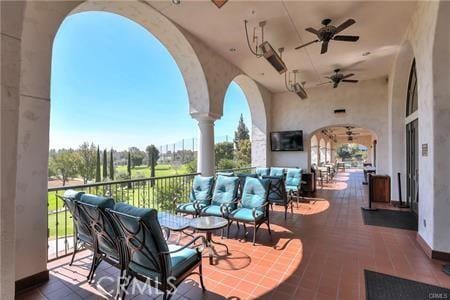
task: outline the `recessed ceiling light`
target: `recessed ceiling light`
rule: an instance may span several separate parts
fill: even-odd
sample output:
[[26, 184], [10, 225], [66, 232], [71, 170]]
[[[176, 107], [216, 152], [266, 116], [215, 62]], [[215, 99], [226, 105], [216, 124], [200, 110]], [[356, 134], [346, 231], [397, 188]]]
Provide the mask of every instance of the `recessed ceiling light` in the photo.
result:
[[372, 53], [368, 51], [366, 52], [365, 52], [361, 55], [363, 56], [367, 56], [371, 54]]
[[236, 50], [236, 48], [230, 48], [229, 51], [231, 52], [235, 52]]

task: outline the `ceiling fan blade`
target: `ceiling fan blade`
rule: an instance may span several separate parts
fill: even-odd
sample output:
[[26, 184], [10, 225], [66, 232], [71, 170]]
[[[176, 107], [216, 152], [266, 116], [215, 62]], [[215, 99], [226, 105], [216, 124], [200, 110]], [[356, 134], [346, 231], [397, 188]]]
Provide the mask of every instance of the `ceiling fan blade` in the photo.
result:
[[359, 81], [357, 80], [351, 80], [345, 79], [343, 80], [341, 81], [343, 82], [356, 83]]
[[331, 77], [329, 76], [324, 76], [324, 78], [331, 79]]
[[314, 40], [312, 41], [302, 45], [295, 48], [295, 50], [297, 50], [301, 48], [305, 47], [311, 44], [318, 42], [320, 40]]
[[322, 44], [321, 50], [321, 54], [323, 54], [327, 52], [328, 48], [328, 41], [323, 41]]
[[343, 23], [337, 27], [334, 33], [336, 34], [344, 30], [350, 26], [356, 23], [357, 22], [353, 19], [349, 19], [347, 20]]
[[359, 40], [359, 36], [340, 35], [334, 36], [334, 40], [350, 42], [355, 42]]
[[314, 34], [318, 35], [319, 32], [315, 29], [313, 28], [309, 27], [305, 29], [307, 31]]
[[351, 73], [344, 75], [342, 79], [344, 79], [354, 76], [354, 73]]
[[333, 88], [337, 88], [339, 83], [337, 82], [335, 82], [333, 86]]
[[332, 83], [332, 81], [327, 81], [329, 82], [325, 82], [317, 84], [317, 86], [319, 86]]

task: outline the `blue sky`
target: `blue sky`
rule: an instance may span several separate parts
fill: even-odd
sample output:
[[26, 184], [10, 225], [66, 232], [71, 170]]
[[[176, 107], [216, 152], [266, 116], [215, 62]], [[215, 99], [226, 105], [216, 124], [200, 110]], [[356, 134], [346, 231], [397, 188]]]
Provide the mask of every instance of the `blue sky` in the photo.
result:
[[[93, 142], [103, 148], [125, 149], [131, 146], [136, 146], [142, 149], [149, 144], [159, 145], [177, 142], [184, 138], [197, 137], [197, 125], [188, 112], [188, 97], [182, 76], [173, 58], [163, 45], [145, 29], [133, 21], [118, 15], [102, 12], [84, 12], [67, 17], [58, 31], [53, 45], [51, 94], [50, 148], [76, 148], [84, 141]], [[228, 135], [232, 138], [241, 112], [248, 127], [251, 123], [249, 108], [242, 90], [233, 82], [226, 93], [223, 117], [215, 123], [215, 134], [217, 138]]]

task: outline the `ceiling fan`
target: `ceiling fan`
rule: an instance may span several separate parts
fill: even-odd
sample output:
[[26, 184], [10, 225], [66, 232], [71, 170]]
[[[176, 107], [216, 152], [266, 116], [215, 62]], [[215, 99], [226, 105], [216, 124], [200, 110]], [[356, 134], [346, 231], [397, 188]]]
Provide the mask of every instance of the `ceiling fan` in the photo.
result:
[[359, 80], [346, 79], [355, 75], [354, 74], [354, 73], [345, 74], [345, 75], [342, 73], [340, 73], [340, 69], [335, 69], [334, 71], [335, 73], [330, 76], [328, 76], [324, 77], [331, 80], [329, 81], [324, 83], [318, 84], [321, 85], [326, 84], [333, 83], [333, 88], [337, 88], [341, 81], [342, 82], [353, 83], [357, 83], [358, 81]]
[[321, 21], [324, 26], [318, 30], [310, 27], [306, 28], [305, 30], [316, 35], [317, 35], [317, 39], [307, 43], [299, 46], [295, 48], [296, 50], [317, 42], [322, 42], [321, 53], [322, 54], [326, 53], [328, 49], [328, 44], [331, 40], [351, 42], [355, 42], [359, 40], [359, 36], [343, 35], [335, 35], [346, 29], [357, 22], [353, 19], [349, 19], [340, 25], [336, 27], [329, 24], [333, 21], [328, 18]]

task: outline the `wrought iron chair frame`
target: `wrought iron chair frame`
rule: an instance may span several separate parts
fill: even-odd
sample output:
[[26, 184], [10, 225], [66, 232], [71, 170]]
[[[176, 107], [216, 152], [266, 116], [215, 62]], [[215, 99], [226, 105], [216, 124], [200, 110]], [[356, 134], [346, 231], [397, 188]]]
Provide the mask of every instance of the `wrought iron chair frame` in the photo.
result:
[[[202, 235], [196, 237], [186, 244], [178, 249], [171, 251], [159, 252], [155, 257], [146, 245], [145, 241], [146, 235], [143, 230], [148, 231], [150, 237], [154, 238], [151, 230], [141, 218], [110, 209], [106, 209], [115, 221], [119, 228], [123, 249], [123, 258], [124, 276], [121, 276], [118, 295], [120, 299], [124, 299], [128, 288], [134, 278], [147, 283], [163, 292], [163, 300], [170, 299], [174, 291], [172, 286], [168, 285], [169, 274], [167, 274], [167, 256], [180, 251], [194, 244], [200, 239], [205, 246], [205, 239]], [[161, 275], [161, 283], [132, 270], [128, 267], [135, 252], [139, 252], [150, 261], [155, 262], [155, 265], [159, 265], [162, 270], [151, 270], [146, 266], [142, 266]], [[204, 286], [202, 268], [202, 250], [199, 250], [197, 245], [196, 249], [199, 260], [200, 261], [190, 268], [180, 277], [178, 277], [174, 283], [175, 287], [179, 285], [188, 277], [193, 274], [198, 274], [200, 278], [200, 282], [202, 290], [206, 290]], [[137, 222], [138, 227], [134, 232], [126, 226], [121, 219], [121, 217], [133, 219]], [[142, 240], [137, 236], [142, 233]], [[144, 248], [149, 255], [143, 252]], [[194, 271], [198, 267], [198, 272]]]
[[[291, 210], [291, 214], [293, 214], [293, 204], [292, 197], [289, 197], [286, 190], [284, 177], [280, 176], [263, 176], [263, 179], [267, 179], [271, 181], [269, 188], [268, 196], [268, 200], [270, 204], [271, 209], [273, 210], [273, 205], [280, 205], [284, 206], [285, 210], [284, 218], [286, 221], [287, 217], [287, 211], [290, 205]], [[270, 196], [271, 193], [275, 193], [282, 199], [284, 203], [273, 201], [271, 201]], [[279, 180], [279, 184], [276, 185], [271, 182], [275, 179]]]
[[[75, 257], [77, 252], [82, 249], [78, 249], [79, 243], [82, 248], [88, 249], [94, 252], [93, 242], [88, 241], [84, 240], [79, 237], [78, 232], [78, 227], [80, 226], [84, 227], [85, 231], [89, 233], [90, 237], [92, 234], [90, 227], [85, 224], [81, 223], [79, 219], [78, 209], [76, 207], [75, 199], [70, 200], [66, 197], [60, 195], [56, 195], [56, 197], [63, 201], [64, 205], [70, 212], [73, 224], [73, 229], [74, 233], [73, 237], [74, 243], [74, 248], [71, 260], [68, 266], [72, 266]], [[73, 203], [73, 207], [68, 204], [69, 201]]]
[[[76, 200], [75, 205], [78, 214], [83, 214], [86, 218], [87, 224], [82, 224], [90, 229], [93, 240], [93, 251], [94, 253], [90, 271], [88, 275], [88, 282], [92, 282], [96, 270], [100, 263], [104, 260], [120, 269], [121, 278], [123, 273], [123, 260], [124, 260], [121, 242], [119, 235], [114, 225], [115, 223], [111, 217], [105, 210], [94, 205]], [[111, 249], [117, 250], [117, 259], [114, 258], [100, 250], [99, 241], [99, 237], [101, 237], [103, 242], [108, 243]], [[105, 227], [106, 222], [110, 222], [110, 228], [114, 231], [115, 237], [111, 236], [109, 232], [105, 230], [106, 226]], [[92, 214], [94, 210], [98, 214], [96, 215]], [[83, 223], [83, 218], [80, 218], [80, 222]]]

